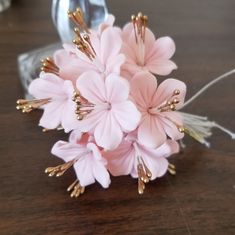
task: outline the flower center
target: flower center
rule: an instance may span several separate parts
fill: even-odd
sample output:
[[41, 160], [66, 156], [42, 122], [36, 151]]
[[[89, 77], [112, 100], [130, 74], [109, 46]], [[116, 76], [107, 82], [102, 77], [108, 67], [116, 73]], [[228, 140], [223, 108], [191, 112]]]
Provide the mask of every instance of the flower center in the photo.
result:
[[160, 112], [174, 111], [176, 110], [176, 106], [180, 101], [178, 97], [180, 93], [180, 90], [176, 89], [173, 92], [171, 97], [160, 105], [156, 107], [149, 107], [147, 111], [148, 113], [153, 114], [158, 114]]
[[77, 91], [74, 92], [73, 100], [76, 104], [76, 110], [75, 112], [77, 116], [78, 121], [79, 120], [83, 120], [83, 118], [93, 111], [95, 109], [106, 110], [110, 110], [112, 109], [112, 105], [110, 102], [106, 102], [101, 104], [93, 104], [91, 103], [83, 97], [82, 98], [81, 94]]

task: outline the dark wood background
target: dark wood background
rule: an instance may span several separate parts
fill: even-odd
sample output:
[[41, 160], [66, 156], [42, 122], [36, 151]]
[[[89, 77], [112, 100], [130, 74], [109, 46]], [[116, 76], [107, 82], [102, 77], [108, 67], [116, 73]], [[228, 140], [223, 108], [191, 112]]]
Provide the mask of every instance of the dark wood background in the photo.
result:
[[[29, 115], [24, 115], [15, 111], [15, 100], [23, 95], [18, 75], [16, 58], [18, 54], [57, 41], [58, 37], [50, 18], [50, 1], [14, 0], [10, 9], [0, 14], [0, 145], [0, 235], [21, 234], [44, 235], [59, 234], [172, 234], [177, 235], [192, 234], [235, 235], [235, 154], [234, 143], [227, 135], [215, 130], [211, 140], [212, 148], [208, 149], [187, 138], [187, 150], [171, 159], [177, 167], [177, 176], [173, 177], [168, 175], [147, 185], [145, 193], [141, 197], [137, 193], [137, 181], [128, 177], [113, 178], [111, 187], [105, 191], [97, 184], [88, 187], [85, 194], [77, 199], [71, 199], [65, 189], [72, 182], [74, 175], [72, 171], [59, 179], [47, 177], [44, 173], [44, 168], [61, 162], [50, 154], [51, 147], [59, 139], [67, 139], [64, 134], [53, 132], [44, 134], [37, 125], [41, 112], [34, 112]], [[169, 35], [173, 37], [178, 47], [174, 59], [180, 68], [171, 75], [188, 83], [188, 97], [213, 78], [235, 67], [235, 0], [206, 0], [202, 1], [188, 0], [144, 0], [129, 1], [125, 0], [108, 0], [109, 10], [117, 16], [116, 24], [121, 26], [128, 20], [131, 14], [140, 10], [149, 15], [151, 29], [159, 36]], [[235, 83], [235, 75], [214, 87], [189, 107], [187, 111], [208, 116], [235, 131], [235, 121], [234, 93]]]

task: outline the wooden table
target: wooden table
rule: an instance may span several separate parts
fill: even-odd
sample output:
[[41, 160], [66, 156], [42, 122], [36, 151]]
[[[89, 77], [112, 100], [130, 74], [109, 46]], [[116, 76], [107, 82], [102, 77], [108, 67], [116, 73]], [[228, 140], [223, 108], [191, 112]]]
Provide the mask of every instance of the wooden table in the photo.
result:
[[[29, 115], [24, 115], [15, 111], [15, 100], [23, 95], [18, 75], [16, 58], [18, 54], [57, 41], [58, 37], [50, 18], [50, 1], [13, 0], [13, 5], [9, 10], [0, 14], [0, 113], [1, 117], [0, 140], [0, 178], [1, 182], [0, 193], [0, 235], [7, 235], [13, 234], [32, 235], [41, 234], [45, 235], [74, 234], [152, 234], [176, 235], [193, 234], [235, 235], [235, 156], [234, 143], [229, 137], [218, 131], [214, 131], [214, 135], [210, 140], [213, 148], [208, 149], [186, 137], [187, 149], [172, 159], [177, 168], [177, 177], [168, 175], [147, 185], [145, 193], [141, 197], [137, 193], [137, 182], [129, 177], [112, 178], [112, 185], [108, 190], [104, 190], [97, 184], [88, 187], [85, 194], [77, 199], [71, 199], [65, 189], [72, 180], [74, 176], [72, 171], [58, 179], [47, 177], [44, 173], [44, 168], [50, 165], [55, 165], [62, 162], [50, 154], [51, 146], [59, 139], [68, 138], [61, 133], [52, 132], [44, 134], [37, 125], [41, 112], [34, 112]], [[132, 1], [120, 0], [108, 0], [109, 10], [117, 16], [116, 25], [122, 25], [128, 20], [130, 15], [140, 10], [149, 15], [151, 28], [159, 36], [169, 35], [173, 37], [177, 46], [177, 51], [174, 59], [180, 68], [170, 76], [174, 76], [188, 83], [188, 98], [213, 78], [235, 67], [235, 2], [231, 0], [206, 0], [202, 1], [184, 0], [173, 1], [139, 0]], [[235, 75], [223, 83], [218, 84], [189, 107], [186, 111], [208, 116], [229, 128], [235, 130], [234, 116], [235, 112], [234, 99]]]

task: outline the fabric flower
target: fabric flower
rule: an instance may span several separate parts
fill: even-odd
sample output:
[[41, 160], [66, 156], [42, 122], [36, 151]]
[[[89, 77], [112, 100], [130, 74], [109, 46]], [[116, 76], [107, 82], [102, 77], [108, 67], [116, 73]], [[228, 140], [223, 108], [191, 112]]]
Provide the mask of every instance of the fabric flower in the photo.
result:
[[134, 76], [130, 83], [131, 91], [131, 95], [139, 111], [141, 112], [142, 116], [140, 123], [138, 127], [138, 139], [140, 143], [148, 147], [155, 148], [163, 144], [166, 140], [167, 136], [174, 140], [182, 139], [183, 135], [180, 131], [182, 124], [181, 115], [175, 111], [183, 106], [186, 91], [186, 87], [184, 83], [178, 80], [174, 79], [165, 79], [158, 87], [156, 78], [151, 74], [147, 72], [140, 72]]
[[37, 99], [48, 99], [49, 102], [42, 106], [44, 112], [40, 120], [39, 125], [45, 128], [50, 129], [55, 129], [61, 125], [67, 133], [73, 129], [78, 125], [78, 121], [75, 114], [76, 104], [72, 100], [73, 93], [74, 91], [74, 87], [71, 81], [61, 79], [61, 78], [54, 74], [50, 73], [46, 73], [42, 72], [39, 77], [32, 82], [29, 87], [29, 93]]
[[126, 61], [122, 68], [126, 72], [128, 72], [131, 76], [138, 72], [143, 71], [148, 71], [155, 74], [160, 75], [166, 75], [171, 74], [172, 70], [177, 69], [176, 64], [172, 61], [170, 59], [175, 52], [175, 45], [173, 40], [169, 37], [161, 37], [156, 40], [154, 35], [149, 28], [145, 28], [144, 38], [140, 38], [134, 29], [132, 24], [130, 23], [123, 28], [122, 38], [123, 36], [123, 43], [122, 52], [126, 57]]
[[[94, 55], [93, 59], [89, 58], [85, 53], [78, 49], [76, 45], [70, 44], [63, 44], [66, 51], [75, 55], [76, 55], [76, 60], [75, 64], [77, 63], [80, 69], [80, 74], [87, 71], [91, 70], [101, 74], [101, 75], [106, 76], [111, 73], [120, 74], [120, 68], [122, 64], [123, 64], [125, 60], [125, 55], [121, 54], [122, 40], [119, 30], [114, 27], [110, 27], [104, 26], [100, 31], [100, 36], [93, 32], [89, 35], [91, 44], [89, 47], [89, 51], [92, 51]], [[94, 53], [93, 51], [94, 48]]]
[[[104, 79], [97, 73], [92, 70], [81, 75], [77, 81], [77, 89], [81, 94], [90, 104], [82, 103], [81, 106], [90, 112], [79, 122], [79, 127], [82, 132], [89, 132], [94, 133], [95, 140], [98, 145], [106, 149], [114, 149], [121, 143], [124, 133], [130, 132], [136, 128], [139, 122], [141, 115], [133, 103], [128, 99], [129, 93], [129, 83], [124, 79], [115, 74], [111, 74]], [[84, 112], [82, 108], [80, 113]]]
[[81, 186], [84, 187], [94, 183], [97, 180], [104, 188], [108, 188], [110, 183], [110, 177], [108, 172], [106, 168], [107, 161], [101, 156], [100, 151], [96, 145], [91, 142], [85, 143], [80, 141], [81, 136], [80, 132], [74, 131], [70, 134], [69, 142], [61, 141], [56, 142], [52, 149], [52, 153], [66, 162], [70, 162], [72, 161], [75, 172]]
[[137, 140], [136, 132], [127, 135], [118, 148], [112, 151], [105, 152], [104, 155], [108, 162], [108, 168], [111, 174], [115, 176], [126, 175], [130, 175], [135, 178], [139, 177], [138, 169], [138, 165], [141, 164], [148, 169], [151, 174], [150, 180], [153, 180], [164, 175], [168, 168], [168, 162], [166, 158], [175, 153], [179, 152], [179, 146], [177, 142], [172, 140], [168, 140], [159, 147], [157, 148], [150, 148], [143, 145]]

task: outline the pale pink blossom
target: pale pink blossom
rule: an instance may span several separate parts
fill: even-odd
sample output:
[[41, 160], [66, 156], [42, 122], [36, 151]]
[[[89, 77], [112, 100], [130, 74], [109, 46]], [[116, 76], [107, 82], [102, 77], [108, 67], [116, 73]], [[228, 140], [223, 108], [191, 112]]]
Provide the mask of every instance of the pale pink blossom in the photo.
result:
[[[130, 73], [128, 74], [133, 75], [139, 71], [148, 71], [155, 74], [160, 75], [166, 75], [171, 74], [172, 70], [177, 69], [176, 64], [170, 59], [175, 52], [175, 44], [173, 40], [169, 37], [161, 37], [156, 40], [154, 35], [150, 29], [146, 28], [143, 40], [137, 34], [135, 37], [135, 33], [132, 23], [128, 23], [123, 29], [122, 37], [123, 41], [122, 53], [124, 53], [126, 57], [126, 63], [122, 66], [124, 74]], [[136, 43], [136, 37], [137, 37], [138, 41]]]
[[82, 121], [79, 122], [79, 127], [82, 132], [93, 132], [96, 143], [100, 146], [106, 149], [114, 149], [122, 142], [123, 134], [129, 132], [135, 129], [139, 123], [140, 118], [140, 114], [135, 105], [128, 99], [129, 93], [129, 84], [126, 80], [119, 76], [114, 74], [111, 74], [104, 79], [101, 75], [93, 71], [89, 71], [81, 75], [77, 81], [77, 88], [81, 95], [90, 103], [86, 108], [86, 103], [82, 104], [83, 108], [91, 112], [85, 116]]
[[119, 146], [114, 150], [105, 152], [104, 155], [108, 162], [108, 168], [111, 174], [115, 176], [126, 175], [130, 175], [135, 178], [139, 177], [138, 176], [138, 164], [142, 164], [146, 166], [149, 170], [151, 172], [151, 176], [150, 180], [153, 180], [164, 175], [168, 168], [168, 161], [166, 158], [175, 153], [179, 152], [179, 147], [177, 142], [172, 140], [166, 140], [160, 147], [156, 148], [150, 148], [143, 145], [137, 140], [136, 132], [131, 132], [133, 133], [127, 135]]
[[67, 133], [76, 127], [78, 123], [75, 113], [76, 106], [72, 99], [74, 88], [72, 82], [68, 80], [64, 80], [56, 75], [51, 73], [47, 73], [41, 72], [40, 77], [32, 81], [29, 87], [29, 93], [37, 99], [49, 99], [48, 103], [42, 106], [44, 110], [43, 114], [40, 120], [39, 125], [45, 128], [50, 129], [54, 129], [60, 126], [60, 125], [64, 128]]
[[110, 183], [110, 177], [108, 172], [106, 168], [107, 162], [102, 156], [98, 147], [94, 143], [90, 142], [83, 142], [85, 141], [80, 142], [81, 134], [79, 131], [73, 131], [70, 135], [69, 142], [61, 141], [56, 142], [51, 151], [54, 155], [60, 158], [66, 162], [72, 161], [74, 162], [73, 166], [78, 180], [79, 180], [81, 186], [84, 187], [94, 183], [97, 181], [105, 188], [108, 188]]
[[76, 55], [76, 59], [73, 63], [78, 64], [80, 72], [80, 74], [87, 71], [91, 70], [101, 74], [101, 75], [106, 76], [112, 73], [120, 74], [120, 68], [122, 64], [123, 64], [125, 60], [125, 56], [121, 52], [122, 43], [122, 39], [119, 31], [114, 27], [109, 27], [105, 26], [102, 30], [100, 28], [100, 35], [93, 32], [89, 35], [91, 43], [93, 50], [91, 47], [90, 49], [95, 51], [95, 58], [91, 59], [87, 57], [87, 55], [80, 51], [75, 45], [71, 44], [64, 44], [65, 50], [70, 53]]
[[181, 117], [179, 113], [172, 110], [177, 110], [183, 106], [186, 91], [186, 87], [184, 83], [178, 80], [174, 79], [165, 79], [158, 87], [156, 78], [151, 74], [147, 72], [140, 72], [134, 76], [130, 83], [131, 89], [131, 95], [139, 111], [141, 112], [142, 116], [140, 123], [138, 127], [138, 138], [141, 143], [146, 146], [154, 148], [159, 146], [163, 144], [166, 140], [167, 136], [174, 140], [182, 139], [183, 134], [180, 130], [182, 127], [182, 122]]

